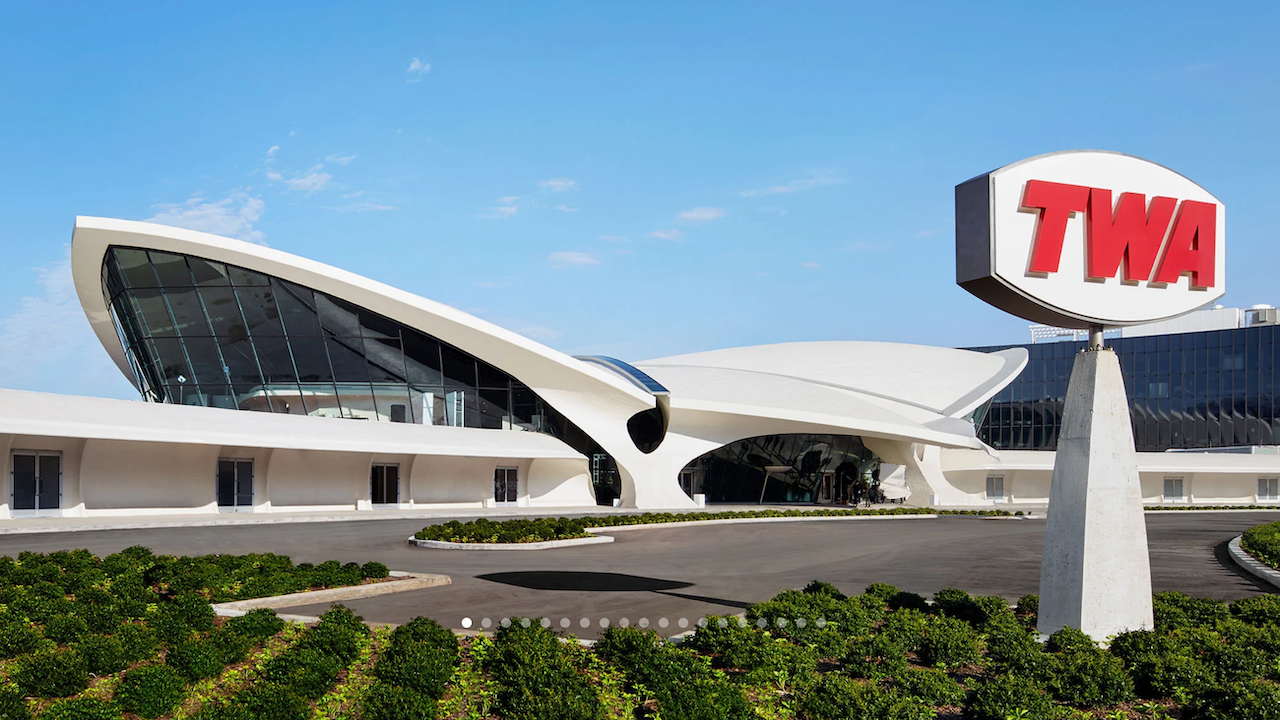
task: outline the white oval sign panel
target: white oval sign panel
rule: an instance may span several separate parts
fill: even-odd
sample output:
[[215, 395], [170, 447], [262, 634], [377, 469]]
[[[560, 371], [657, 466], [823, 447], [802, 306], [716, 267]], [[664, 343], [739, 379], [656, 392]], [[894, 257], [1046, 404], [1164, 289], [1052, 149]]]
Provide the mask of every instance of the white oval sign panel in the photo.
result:
[[956, 186], [957, 283], [982, 300], [1028, 320], [1069, 328], [1132, 325], [1159, 321], [1185, 314], [1220, 298], [1225, 292], [1225, 212], [1223, 204], [1196, 183], [1163, 166], [1133, 156], [1101, 151], [1067, 151], [1027, 158]]

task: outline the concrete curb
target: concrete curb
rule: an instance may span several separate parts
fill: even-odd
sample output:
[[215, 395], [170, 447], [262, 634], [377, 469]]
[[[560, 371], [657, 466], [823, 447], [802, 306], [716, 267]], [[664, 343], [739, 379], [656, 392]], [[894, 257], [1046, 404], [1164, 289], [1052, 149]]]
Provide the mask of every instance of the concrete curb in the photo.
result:
[[1280, 590], [1280, 572], [1261, 562], [1250, 555], [1241, 547], [1242, 536], [1238, 536], [1229, 542], [1228, 547], [1229, 553], [1233, 560], [1246, 571]]
[[586, 532], [595, 534], [648, 529], [740, 524], [831, 521], [935, 519], [940, 516], [934, 514], [914, 514], [910, 515], [882, 515], [790, 517], [750, 518], [728, 518], [724, 519], [624, 525], [587, 528]]
[[[310, 591], [221, 603], [211, 604], [217, 615], [231, 617], [242, 615], [251, 610], [262, 608], [272, 609], [320, 603], [360, 599], [451, 584], [451, 578], [446, 575], [413, 573], [394, 571], [390, 575], [396, 579], [385, 582]], [[285, 621], [300, 622], [315, 622], [310, 616], [280, 615]]]
[[412, 536], [407, 539], [411, 547], [430, 549], [453, 550], [495, 551], [514, 550], [544, 550], [615, 542], [613, 537], [601, 536], [526, 543], [460, 543], [444, 541], [420, 540]]

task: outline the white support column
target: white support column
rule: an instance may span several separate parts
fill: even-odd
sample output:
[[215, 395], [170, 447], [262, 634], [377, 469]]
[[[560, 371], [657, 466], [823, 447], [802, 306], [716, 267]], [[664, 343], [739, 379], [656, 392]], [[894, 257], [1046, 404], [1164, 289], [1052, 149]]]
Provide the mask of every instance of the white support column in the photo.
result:
[[1150, 570], [1144, 515], [1129, 412], [1118, 358], [1111, 349], [1093, 349], [1076, 356], [1068, 389], [1064, 416], [1052, 477], [1040, 587], [1038, 630], [1045, 635], [1067, 626], [1077, 627], [1099, 642], [1126, 630], [1147, 629], [1153, 627]]

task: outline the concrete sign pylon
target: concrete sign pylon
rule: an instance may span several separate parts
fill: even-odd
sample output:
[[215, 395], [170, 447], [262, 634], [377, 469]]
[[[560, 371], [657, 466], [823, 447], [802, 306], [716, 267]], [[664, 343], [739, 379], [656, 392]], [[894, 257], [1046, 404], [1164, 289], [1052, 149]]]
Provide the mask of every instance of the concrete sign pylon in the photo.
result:
[[1038, 631], [1046, 635], [1068, 626], [1078, 628], [1098, 642], [1125, 631], [1153, 628], [1150, 570], [1145, 523], [1130, 417], [1118, 358], [1112, 350], [1100, 348], [1100, 331], [1097, 344], [1076, 356], [1070, 378], [1052, 478], [1040, 585]]

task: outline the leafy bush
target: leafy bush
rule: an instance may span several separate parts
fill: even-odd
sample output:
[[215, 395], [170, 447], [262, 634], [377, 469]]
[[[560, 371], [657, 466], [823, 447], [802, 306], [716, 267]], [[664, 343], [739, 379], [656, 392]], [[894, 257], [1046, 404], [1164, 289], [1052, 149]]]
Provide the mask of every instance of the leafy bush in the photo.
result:
[[1040, 684], [1030, 679], [1013, 675], [1001, 675], [980, 684], [969, 694], [964, 706], [964, 720], [1007, 720], [1011, 718], [1048, 718], [1053, 708], [1053, 703]]
[[0, 658], [7, 659], [35, 651], [45, 639], [39, 629], [25, 620], [10, 618], [0, 623]]
[[421, 642], [447, 652], [456, 657], [458, 653], [459, 647], [457, 636], [451, 631], [443, 627], [431, 618], [419, 617], [399, 626], [391, 633], [390, 642], [393, 646], [400, 643], [411, 642]]
[[360, 569], [362, 577], [366, 579], [379, 579], [388, 577], [390, 571], [388, 567], [381, 562], [371, 561], [364, 564]]
[[864, 594], [878, 598], [883, 604], [887, 605], [890, 600], [900, 592], [898, 588], [890, 584], [879, 582], [870, 584], [864, 591]]
[[128, 661], [135, 662], [148, 660], [154, 657], [160, 648], [160, 641], [155, 631], [143, 624], [130, 623], [122, 626], [116, 636], [120, 640], [124, 656]]
[[313, 711], [305, 699], [290, 687], [261, 682], [233, 695], [229, 703], [233, 716], [246, 717], [251, 720], [306, 720], [311, 717]]
[[896, 677], [896, 686], [901, 695], [917, 700], [931, 706], [957, 706], [962, 704], [965, 696], [964, 688], [951, 679], [945, 672], [935, 669], [910, 667]]
[[812, 648], [818, 657], [838, 657], [844, 652], [844, 637], [869, 632], [875, 622], [866, 607], [855, 599], [838, 598], [824, 593], [808, 593], [788, 589], [768, 601], [752, 605], [747, 609], [746, 618], [750, 624], [758, 624], [761, 620], [776, 634]]
[[931, 618], [926, 626], [917, 651], [920, 661], [928, 666], [958, 667], [978, 663], [981, 659], [977, 634], [967, 622], [957, 618], [942, 616]]
[[25, 694], [38, 697], [59, 698], [74, 695], [84, 690], [88, 684], [88, 673], [83, 659], [79, 653], [70, 649], [53, 649], [39, 651], [23, 658], [19, 663], [11, 678]]
[[435, 720], [438, 716], [438, 703], [436, 699], [420, 691], [407, 687], [378, 683], [370, 688], [363, 701], [364, 719], [369, 720]]
[[114, 699], [123, 710], [137, 715], [148, 720], [153, 720], [172, 711], [182, 700], [185, 694], [183, 678], [171, 667], [164, 665], [149, 665], [130, 670], [123, 677], [114, 694]]
[[486, 661], [486, 667], [499, 685], [496, 700], [500, 716], [514, 720], [595, 720], [603, 719], [603, 709], [596, 691], [573, 664], [567, 652], [552, 633], [537, 622], [530, 622], [526, 628], [522, 622], [513, 622], [510, 626], [500, 629], [495, 635], [493, 656]]
[[915, 652], [923, 638], [929, 619], [923, 612], [913, 608], [901, 608], [888, 613], [876, 632], [900, 647], [903, 652]]
[[382, 653], [373, 669], [373, 674], [381, 683], [409, 688], [437, 700], [443, 696], [446, 684], [454, 672], [457, 661], [457, 655], [425, 642], [415, 641], [393, 643]]
[[1027, 594], [1020, 597], [1016, 604], [1015, 613], [1020, 619], [1034, 621], [1038, 615], [1038, 595], [1034, 594]]
[[5, 683], [0, 685], [0, 719], [7, 720], [30, 720], [32, 716], [22, 692], [12, 684]]
[[806, 594], [817, 594], [824, 595], [839, 600], [843, 600], [847, 597], [836, 587], [829, 583], [817, 580], [812, 580], [800, 591]]
[[1262, 562], [1274, 568], [1280, 568], [1280, 521], [1253, 527], [1244, 532], [1241, 541], [1241, 548]]
[[1094, 708], [1114, 705], [1132, 699], [1134, 694], [1133, 684], [1120, 659], [1099, 650], [1065, 652], [1056, 656], [1049, 688], [1056, 699], [1077, 707]]
[[120, 720], [121, 716], [119, 708], [113, 703], [96, 698], [82, 697], [58, 701], [40, 714], [40, 720]]
[[338, 674], [342, 667], [337, 658], [314, 649], [303, 648], [290, 650], [268, 661], [262, 670], [262, 676], [268, 682], [290, 688], [302, 697], [314, 700], [323, 696], [336, 681]]
[[75, 647], [82, 656], [88, 672], [96, 676], [113, 674], [124, 669], [129, 663], [120, 640], [113, 636], [96, 635], [86, 638]]
[[278, 617], [274, 610], [263, 608], [252, 610], [239, 617], [230, 618], [224, 626], [230, 631], [249, 638], [264, 639], [274, 636], [284, 628], [285, 622]]
[[735, 617], [722, 617], [712, 616], [682, 645], [703, 653], [718, 656], [713, 662], [717, 667], [738, 669], [745, 672], [739, 677], [744, 683], [755, 684], [778, 682], [788, 685], [808, 682], [816, 668], [816, 659], [808, 648], [796, 646], [765, 631], [758, 629]]
[[1219, 601], [1206, 598], [1193, 598], [1177, 591], [1168, 591], [1153, 595], [1153, 610], [1156, 630], [1166, 631], [1196, 627], [1212, 628], [1218, 621], [1229, 617], [1229, 610], [1226, 604]]
[[1049, 636], [1045, 646], [1046, 650], [1053, 653], [1070, 652], [1083, 652], [1097, 650], [1098, 646], [1089, 636], [1079, 629], [1069, 626], [1056, 631]]
[[1002, 622], [993, 624], [988, 630], [985, 642], [986, 648], [987, 671], [993, 675], [1012, 674], [1040, 681], [1046, 680], [1052, 663], [1052, 655], [1046, 654], [1035, 633], [1019, 623]]
[[1230, 611], [1234, 616], [1247, 623], [1257, 626], [1264, 626], [1271, 625], [1280, 626], [1280, 595], [1270, 594], [1233, 601], [1229, 607]]
[[1235, 683], [1211, 689], [1200, 694], [1184, 707], [1182, 715], [1183, 720], [1277, 720], [1280, 716], [1280, 690], [1274, 685], [1258, 681], [1246, 683]]
[[196, 638], [183, 641], [170, 647], [165, 659], [166, 663], [190, 682], [218, 675], [225, 665], [223, 651], [212, 638]]
[[934, 597], [934, 608], [942, 614], [973, 624], [979, 624], [985, 620], [985, 615], [972, 596], [964, 590], [948, 587], [937, 592]]
[[882, 634], [854, 637], [848, 642], [846, 655], [842, 658], [841, 663], [845, 673], [852, 677], [869, 679], [873, 680], [896, 677], [906, 670], [908, 663], [905, 649], [890, 638]]
[[809, 720], [862, 720], [869, 717], [878, 720], [930, 720], [936, 716], [933, 710], [921, 701], [903, 696], [894, 691], [872, 683], [863, 683], [845, 678], [835, 674], [828, 674], [798, 697], [797, 706], [803, 716]]
[[71, 644], [89, 633], [87, 621], [77, 615], [64, 614], [52, 617], [44, 625], [44, 636], [60, 644]]

